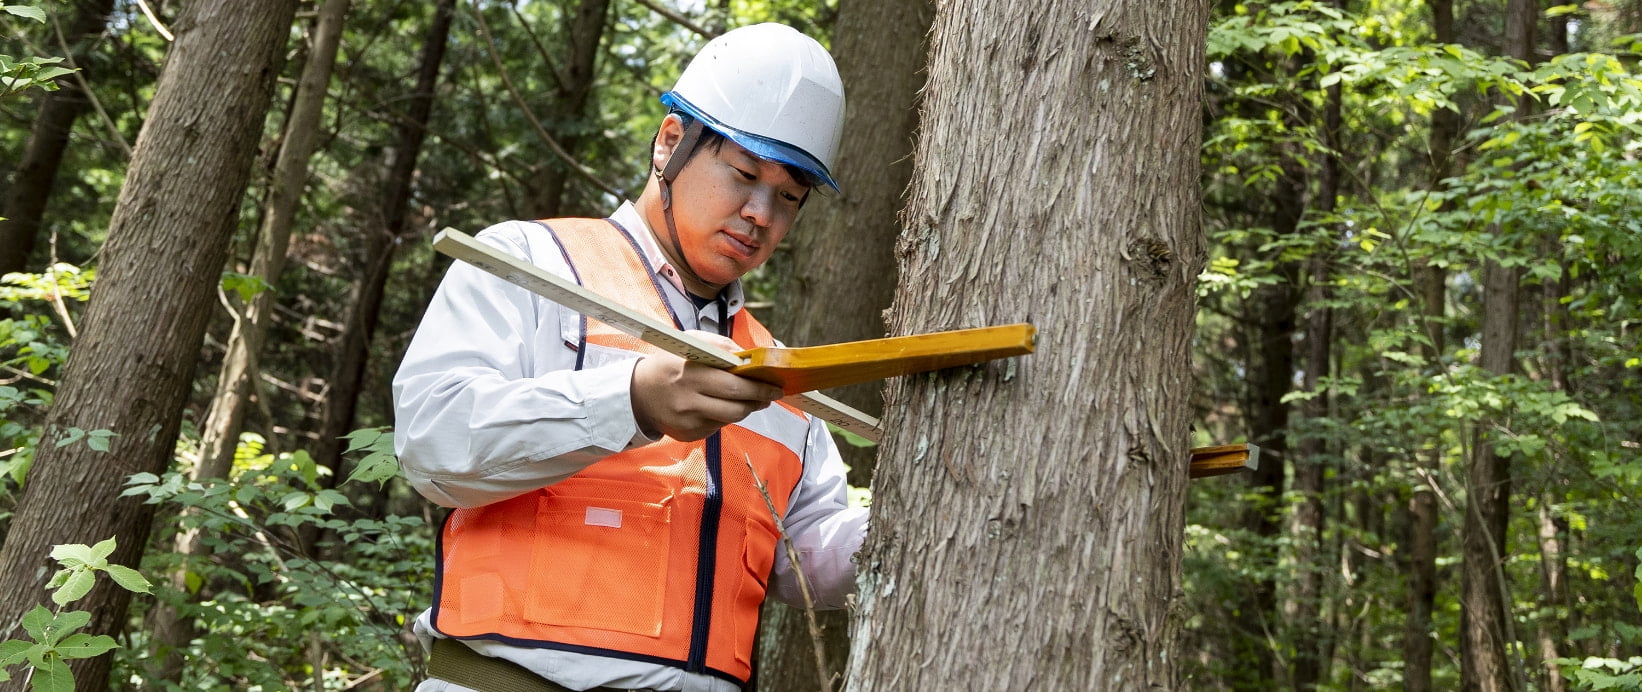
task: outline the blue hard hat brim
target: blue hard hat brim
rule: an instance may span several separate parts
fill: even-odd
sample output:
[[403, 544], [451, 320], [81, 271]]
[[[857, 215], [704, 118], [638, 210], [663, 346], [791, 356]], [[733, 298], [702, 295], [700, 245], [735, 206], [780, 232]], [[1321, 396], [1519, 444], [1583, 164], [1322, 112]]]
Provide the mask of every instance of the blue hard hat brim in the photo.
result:
[[774, 139], [743, 131], [725, 124], [701, 110], [672, 90], [660, 96], [661, 103], [671, 109], [677, 110], [700, 120], [708, 127], [760, 158], [801, 169], [836, 192], [841, 190], [825, 166], [818, 159], [802, 149]]

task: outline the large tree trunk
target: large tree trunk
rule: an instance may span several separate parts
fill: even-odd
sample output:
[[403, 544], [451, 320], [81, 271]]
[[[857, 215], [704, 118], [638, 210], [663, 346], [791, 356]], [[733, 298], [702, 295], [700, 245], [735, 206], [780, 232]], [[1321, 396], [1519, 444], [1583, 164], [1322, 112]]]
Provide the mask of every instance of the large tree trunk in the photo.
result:
[[[454, 12], [455, 0], [439, 0], [419, 57], [418, 77], [406, 115], [400, 122], [390, 156], [380, 211], [381, 226], [366, 230], [363, 271], [353, 295], [331, 368], [322, 424], [312, 457], [320, 464], [339, 472], [341, 467], [342, 436], [350, 432], [365, 371], [369, 345], [374, 334], [392, 258], [403, 232], [416, 162], [422, 146]], [[334, 473], [329, 478], [334, 482], [338, 474]]]
[[[292, 224], [308, 178], [308, 162], [317, 145], [324, 101], [350, 0], [325, 0], [314, 24], [311, 49], [301, 75], [287, 121], [249, 273], [276, 287], [284, 266]], [[268, 289], [254, 296], [238, 316], [229, 338], [211, 407], [202, 429], [201, 458], [192, 476], [197, 479], [226, 477], [231, 468], [258, 357], [264, 343], [277, 292]], [[156, 678], [176, 681], [183, 669], [183, 649], [193, 635], [192, 623], [179, 620], [176, 609], [160, 603], [149, 615], [150, 649], [161, 663]], [[182, 531], [175, 538], [175, 550], [185, 557], [198, 553], [201, 536], [195, 531]], [[171, 575], [172, 587], [183, 592], [186, 568]]]
[[936, 15], [915, 173], [898, 254], [902, 266], [890, 331], [899, 334], [1027, 320], [1040, 328], [1036, 356], [889, 384], [886, 399], [886, 437], [874, 484], [874, 520], [860, 566], [859, 616], [853, 634], [849, 689], [1178, 689], [1177, 621], [1169, 609], [1179, 596], [1191, 383], [1187, 352], [1195, 308], [1194, 282], [1204, 260], [1198, 156], [1208, 4], [1119, 0], [1022, 4], [951, 0]]
[[[1462, 685], [1486, 692], [1523, 688], [1508, 649], [1515, 640], [1510, 631], [1511, 609], [1505, 571], [1511, 480], [1508, 456], [1495, 454], [1486, 424], [1478, 422], [1467, 472], [1467, 506], [1463, 535], [1462, 600]], [[1514, 372], [1518, 316], [1518, 269], [1489, 261], [1484, 269], [1483, 286], [1484, 304], [1479, 367], [1498, 376]], [[1508, 0], [1506, 20], [1506, 54], [1524, 61], [1531, 61], [1538, 4], [1533, 0]], [[1524, 96], [1513, 118], [1525, 118], [1532, 101]]]
[[[0, 558], [0, 622], [15, 624], [30, 607], [45, 601], [50, 547], [62, 543], [90, 543], [113, 536], [119, 540], [112, 562], [136, 566], [147, 540], [153, 508], [135, 499], [117, 500], [125, 477], [136, 472], [161, 473], [170, 462], [200, 346], [297, 3], [293, 0], [198, 0], [172, 25], [177, 34], [112, 218], [95, 289], [47, 421], [29, 480]], [[117, 632], [124, 623], [130, 593], [104, 582], [75, 606], [93, 613], [92, 632]], [[110, 656], [86, 660], [78, 666], [79, 690], [107, 689]], [[109, 452], [97, 452], [84, 442], [59, 445], [75, 429], [114, 431]]]
[[[568, 45], [561, 59], [562, 70], [547, 70], [557, 78], [553, 101], [542, 118], [565, 151], [576, 152], [582, 137], [576, 134], [573, 124], [585, 118], [586, 106], [594, 84], [596, 61], [608, 14], [609, 0], [580, 0], [573, 11], [564, 11], [561, 31]], [[530, 194], [523, 204], [527, 213], [536, 218], [550, 218], [564, 215], [564, 195], [566, 182], [575, 174], [570, 165], [550, 155], [536, 176], [532, 176]]]
[[[811, 194], [801, 231], [790, 235], [776, 272], [780, 279], [770, 324], [774, 334], [791, 345], [814, 345], [877, 338], [885, 335], [881, 314], [894, 298], [896, 271], [894, 245], [900, 230], [899, 214], [912, 173], [911, 155], [917, 124], [918, 92], [923, 83], [927, 35], [935, 12], [931, 0], [840, 0], [832, 47], [848, 95], [844, 138], [835, 172], [844, 189], [838, 196]], [[763, 611], [758, 672], [760, 687], [766, 690], [796, 690], [813, 688], [818, 680], [810, 633], [803, 612], [770, 602]], [[848, 618], [844, 610], [817, 614], [826, 635], [826, 660], [839, 673], [848, 654]], [[876, 416], [882, 412], [881, 383], [871, 382], [828, 392], [846, 403]], [[868, 485], [877, 449], [841, 445], [854, 485]]]
[[[1433, 648], [1432, 616], [1437, 588], [1437, 567], [1439, 510], [1436, 485], [1442, 474], [1443, 445], [1433, 444], [1432, 449], [1416, 454], [1417, 471], [1408, 506], [1409, 528], [1408, 589], [1403, 641], [1404, 687], [1407, 692], [1430, 692]], [[1443, 321], [1446, 311], [1447, 269], [1426, 263], [1416, 268], [1414, 279], [1422, 300], [1421, 319], [1427, 342], [1421, 352], [1430, 370], [1439, 371], [1444, 367], [1441, 361], [1445, 348]], [[1455, 138], [1459, 135], [1460, 115], [1452, 110], [1439, 109], [1433, 113], [1429, 143], [1431, 170], [1429, 187], [1436, 190], [1451, 173]], [[1446, 44], [1455, 42], [1453, 0], [1431, 0], [1435, 43]]]
[[0, 211], [0, 275], [26, 270], [40, 229], [46, 205], [51, 195], [73, 125], [89, 106], [89, 99], [80, 87], [80, 80], [90, 78], [86, 71], [90, 49], [95, 40], [105, 29], [114, 0], [82, 0], [75, 4], [76, 16], [66, 29], [75, 42], [71, 54], [72, 62], [82, 70], [78, 76], [66, 76], [58, 79], [59, 90], [44, 94], [22, 157], [14, 173]]

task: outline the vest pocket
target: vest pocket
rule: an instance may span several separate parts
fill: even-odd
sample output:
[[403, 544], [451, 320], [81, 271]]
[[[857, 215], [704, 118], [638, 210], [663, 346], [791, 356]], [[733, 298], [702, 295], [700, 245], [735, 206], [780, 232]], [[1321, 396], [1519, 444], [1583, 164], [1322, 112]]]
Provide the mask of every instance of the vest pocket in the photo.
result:
[[[606, 630], [656, 637], [660, 635], [670, 540], [670, 496], [654, 502], [550, 492], [539, 500], [530, 558], [530, 584], [523, 615], [527, 621], [551, 625]], [[624, 485], [622, 494], [632, 496], [635, 484], [606, 481], [598, 484]], [[603, 490], [599, 488], [576, 487], [566, 490], [571, 493]]]
[[737, 643], [735, 656], [737, 661], [750, 666], [749, 654], [753, 649], [753, 643], [757, 633], [758, 615], [766, 594], [770, 575], [774, 563], [776, 550], [781, 549], [775, 527], [763, 521], [747, 518], [745, 522], [746, 530], [743, 548], [743, 570], [737, 595], [735, 623]]

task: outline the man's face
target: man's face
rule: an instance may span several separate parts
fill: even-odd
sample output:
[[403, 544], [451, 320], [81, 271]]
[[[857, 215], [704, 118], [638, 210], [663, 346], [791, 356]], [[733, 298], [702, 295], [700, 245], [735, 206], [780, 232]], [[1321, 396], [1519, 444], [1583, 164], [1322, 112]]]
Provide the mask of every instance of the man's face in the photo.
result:
[[[794, 179], [783, 165], [764, 160], [726, 139], [718, 146], [706, 145], [687, 163], [672, 185], [673, 211], [679, 243], [695, 276], [684, 275], [687, 289], [704, 297], [716, 295], [721, 288], [767, 261], [794, 221], [808, 187]], [[661, 244], [675, 265], [679, 264], [670, 243]]]

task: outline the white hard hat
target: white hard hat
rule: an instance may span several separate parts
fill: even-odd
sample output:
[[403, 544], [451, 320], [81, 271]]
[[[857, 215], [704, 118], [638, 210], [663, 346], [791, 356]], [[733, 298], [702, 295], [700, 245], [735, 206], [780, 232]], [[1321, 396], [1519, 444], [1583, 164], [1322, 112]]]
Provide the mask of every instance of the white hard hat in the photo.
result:
[[759, 157], [800, 168], [835, 190], [839, 188], [831, 173], [842, 133], [845, 101], [842, 83], [832, 58], [818, 42], [788, 26], [768, 23], [734, 29], [710, 41], [691, 61], [672, 90], [660, 97], [663, 104], [693, 117]]

